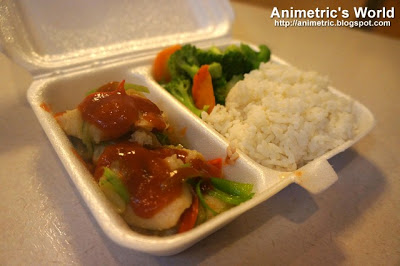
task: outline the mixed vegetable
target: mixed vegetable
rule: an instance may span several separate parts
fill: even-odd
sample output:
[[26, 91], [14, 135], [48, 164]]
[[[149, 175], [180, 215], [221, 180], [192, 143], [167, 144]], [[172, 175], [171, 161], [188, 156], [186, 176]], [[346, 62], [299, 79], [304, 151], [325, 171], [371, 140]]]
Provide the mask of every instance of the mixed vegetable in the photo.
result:
[[260, 45], [258, 51], [253, 50], [249, 45], [243, 43], [239, 45], [230, 45], [226, 49], [222, 50], [214, 46], [208, 49], [200, 49], [191, 44], [171, 46], [159, 52], [154, 61], [153, 66], [153, 75], [156, 81], [159, 83], [177, 99], [191, 110], [195, 115], [200, 116], [203, 111], [210, 113], [216, 104], [225, 104], [225, 100], [231, 88], [248, 73], [252, 70], [258, 68], [261, 62], [267, 62], [270, 58], [270, 51], [268, 47], [264, 45]]
[[[89, 92], [81, 103], [75, 109], [56, 114], [55, 118], [71, 140], [77, 152], [88, 166], [100, 188], [119, 214], [134, 228], [144, 230], [148, 233], [160, 235], [185, 232], [221, 213], [252, 198], [253, 185], [234, 182], [223, 178], [223, 160], [219, 158], [207, 162], [199, 152], [183, 148], [180, 144], [171, 142], [169, 126], [161, 110], [142, 94], [148, 92], [147, 87], [123, 82], [111, 82]], [[201, 72], [203, 67], [208, 74], [208, 66], [202, 65], [197, 72]], [[177, 82], [173, 76], [170, 81]]]

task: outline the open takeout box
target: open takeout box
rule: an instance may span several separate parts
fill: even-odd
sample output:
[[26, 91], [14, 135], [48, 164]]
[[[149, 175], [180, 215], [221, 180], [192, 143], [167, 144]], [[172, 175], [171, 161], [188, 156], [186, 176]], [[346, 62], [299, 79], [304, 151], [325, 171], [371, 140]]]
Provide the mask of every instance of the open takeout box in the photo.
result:
[[[165, 237], [149, 236], [133, 231], [112, 208], [86, 168], [74, 154], [72, 145], [51, 114], [40, 106], [44, 102], [56, 112], [74, 108], [83, 98], [88, 90], [114, 80], [122, 80], [147, 86], [150, 91], [148, 98], [157, 104], [167, 115], [172, 126], [177, 130], [185, 128], [187, 133], [181, 138], [186, 147], [200, 151], [208, 159], [226, 156], [228, 144], [221, 136], [195, 116], [155, 82], [151, 76], [151, 64], [157, 52], [164, 47], [177, 43], [193, 43], [202, 48], [214, 45], [222, 47], [239, 42], [231, 39], [230, 32], [233, 14], [228, 1], [211, 0], [201, 1], [188, 0], [162, 1], [84, 1], [67, 1], [62, 3], [48, 0], [31, 1], [23, 0], [17, 2], [5, 1], [0, 3], [1, 40], [4, 51], [15, 61], [30, 71], [35, 76], [27, 94], [28, 100], [54, 148], [80, 194], [100, 226], [109, 237], [122, 246], [156, 255], [171, 255], [184, 250], [258, 204], [264, 201], [292, 183], [297, 183], [312, 193], [319, 193], [335, 182], [338, 176], [326, 160], [348, 148], [370, 131], [374, 125], [374, 117], [367, 108], [356, 101], [355, 107], [358, 118], [359, 134], [353, 139], [318, 158], [294, 172], [280, 172], [261, 166], [239, 151], [240, 156], [234, 165], [224, 167], [224, 174], [228, 179], [254, 184], [254, 198], [223, 213], [186, 233]], [[273, 56], [271, 62], [286, 64], [283, 60]], [[331, 87], [334, 93], [348, 97]]]

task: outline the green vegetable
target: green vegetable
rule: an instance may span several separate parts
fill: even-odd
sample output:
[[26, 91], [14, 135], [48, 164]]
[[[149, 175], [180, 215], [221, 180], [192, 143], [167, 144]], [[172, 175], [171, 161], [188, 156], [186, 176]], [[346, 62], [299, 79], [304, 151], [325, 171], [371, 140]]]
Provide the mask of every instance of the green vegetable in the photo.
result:
[[265, 45], [259, 45], [259, 49], [258, 56], [259, 63], [257, 67], [255, 68], [258, 68], [260, 63], [263, 62], [268, 62], [270, 60], [271, 52], [269, 48]]
[[133, 89], [134, 90], [140, 92], [149, 93], [149, 89], [146, 87], [141, 85], [128, 83], [125, 83], [124, 85], [124, 89], [127, 90]]
[[234, 75], [228, 83], [223, 77], [222, 77], [213, 81], [214, 94], [215, 96], [216, 103], [223, 105], [225, 105], [225, 101], [228, 94], [231, 89], [238, 81], [243, 79], [243, 75]]
[[200, 117], [201, 114], [203, 110], [198, 109], [194, 104], [190, 91], [191, 89], [191, 80], [177, 77], [173, 79], [172, 80], [172, 81], [164, 85], [164, 88], [170, 93], [178, 100], [191, 110], [194, 114]]
[[177, 77], [184, 78], [189, 78], [193, 79], [194, 75], [198, 72], [200, 66], [196, 56], [197, 52], [197, 48], [192, 45], [189, 44], [182, 46], [183, 47], [171, 55], [168, 61], [168, 68], [172, 79]]
[[223, 69], [224, 76], [227, 81], [231, 79], [234, 75], [238, 75], [247, 73], [251, 71], [252, 70], [252, 66], [240, 48], [236, 45], [230, 45], [225, 50], [221, 64]]
[[215, 197], [227, 203], [234, 205], [238, 205], [250, 199], [249, 197], [242, 197], [234, 195], [231, 195], [220, 190], [215, 188], [212, 189], [208, 191], [208, 195]]
[[199, 206], [198, 214], [196, 222], [196, 226], [197, 225], [204, 223], [207, 219], [207, 214], [205, 209], [201, 203]]
[[197, 55], [198, 61], [200, 65], [209, 64], [216, 62], [221, 63], [222, 61], [223, 55], [222, 51], [218, 48], [214, 46], [209, 49], [205, 50], [201, 49], [197, 49]]
[[87, 96], [91, 94], [96, 92], [98, 88], [94, 88], [96, 89], [92, 89], [86, 92], [85, 96]]
[[100, 187], [105, 186], [111, 187], [113, 191], [117, 193], [125, 202], [126, 203], [128, 202], [130, 197], [127, 188], [119, 177], [118, 174], [113, 171], [109, 168], [105, 166], [103, 176], [101, 177], [99, 181], [99, 185]]
[[[252, 198], [255, 193], [252, 193], [253, 185], [251, 184], [241, 183], [219, 178], [210, 178], [211, 183], [212, 187], [206, 191], [207, 195], [218, 199], [226, 203], [233, 205], [238, 205]], [[207, 204], [204, 198], [203, 194], [201, 190], [201, 186], [204, 179], [191, 179], [187, 182], [195, 186], [195, 190], [201, 204], [204, 208], [210, 210], [213, 215], [219, 214]]]
[[187, 168], [192, 166], [192, 164], [190, 163], [186, 163], [184, 164], [179, 168]]
[[210, 180], [213, 186], [218, 189], [228, 194], [233, 195], [240, 197], [244, 199], [248, 199], [252, 197], [255, 193], [252, 193], [253, 185], [251, 184], [242, 183], [231, 181], [226, 179], [218, 178], [211, 178]]
[[220, 104], [224, 105], [225, 104], [225, 100], [229, 91], [227, 88], [227, 82], [225, 78], [223, 77], [220, 78], [212, 80], [214, 93], [216, 104]]
[[[171, 55], [168, 64], [168, 68], [170, 72], [172, 79], [177, 77], [194, 79], [193, 78], [198, 71], [201, 65], [204, 65], [204, 63], [200, 64], [198, 58], [198, 51], [202, 51], [193, 46], [188, 44], [182, 47], [182, 48]], [[220, 63], [216, 61], [211, 61], [207, 63], [209, 66], [209, 71], [213, 79], [214, 78], [218, 78], [222, 76], [222, 67]]]
[[239, 75], [235, 75], [231, 78], [232, 79], [228, 81], [226, 85], [227, 89], [228, 93], [229, 91], [236, 83], [244, 78], [245, 77], [241, 74]]
[[[149, 89], [146, 87], [141, 85], [129, 83], [124, 83], [124, 89], [127, 90], [133, 89], [134, 90], [140, 92], [149, 93]], [[98, 92], [96, 91], [100, 88], [94, 88], [96, 89], [92, 89], [87, 92], [86, 95], [87, 96], [93, 93]]]
[[104, 183], [104, 184], [100, 186], [100, 188], [106, 197], [112, 204], [114, 208], [118, 213], [122, 214], [126, 210], [126, 206], [127, 204], [121, 197], [118, 193], [116, 193], [111, 184], [107, 183]]
[[266, 45], [259, 45], [259, 51], [255, 51], [248, 44], [232, 45], [228, 46], [222, 51], [218, 48], [214, 46], [208, 49], [203, 49], [197, 48], [193, 45], [187, 44], [180, 49], [173, 53], [168, 60], [168, 67], [172, 80], [168, 83], [163, 85], [166, 89], [193, 112], [200, 117], [202, 111], [195, 107], [191, 94], [191, 89], [193, 82], [193, 78], [196, 74], [202, 65], [210, 65], [208, 70], [211, 75], [212, 79], [215, 102], [224, 105], [225, 100], [230, 90], [239, 80], [243, 79], [244, 75], [254, 69], [258, 68], [261, 62], [267, 62], [270, 58], [270, 51]]
[[83, 136], [82, 141], [85, 146], [86, 146], [87, 150], [87, 155], [90, 157], [92, 157], [94, 150], [94, 145], [91, 134], [90, 134], [89, 130], [89, 126], [90, 126], [88, 122], [83, 121], [82, 126], [82, 132]]
[[162, 145], [170, 145], [170, 141], [167, 135], [161, 132], [154, 132], [155, 135], [157, 139], [160, 143]]
[[259, 45], [259, 52], [257, 52], [250, 47], [251, 46], [244, 44], [240, 44], [240, 49], [246, 58], [246, 59], [251, 65], [252, 69], [257, 69], [259, 66], [261, 62], [265, 62], [269, 61], [270, 57], [270, 51], [267, 46], [263, 45]]
[[195, 190], [201, 204], [204, 208], [210, 210], [211, 213], [215, 215], [218, 214], [218, 213], [209, 206], [206, 202], [201, 191], [201, 186], [202, 180], [200, 180], [196, 185], [196, 186]]
[[222, 77], [222, 67], [220, 63], [214, 62], [210, 64], [208, 70], [212, 78], [213, 79], [217, 79]]
[[240, 46], [235, 45], [231, 45], [227, 47], [224, 53], [222, 62], [221, 62], [224, 74], [226, 80], [230, 80], [234, 75], [242, 75], [248, 73], [252, 70], [258, 68], [261, 62], [265, 62], [269, 61], [270, 57], [270, 51], [268, 47], [264, 45], [259, 45], [259, 52], [252, 49], [249, 45], [245, 44], [241, 44]]

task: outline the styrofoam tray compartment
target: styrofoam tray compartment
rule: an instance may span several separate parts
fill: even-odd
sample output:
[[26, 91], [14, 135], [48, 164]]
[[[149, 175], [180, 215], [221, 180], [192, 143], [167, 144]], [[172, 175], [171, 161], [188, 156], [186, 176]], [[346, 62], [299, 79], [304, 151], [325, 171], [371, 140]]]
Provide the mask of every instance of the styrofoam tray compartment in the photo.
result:
[[[75, 155], [71, 143], [52, 115], [41, 107], [42, 102], [48, 104], [56, 112], [72, 109], [83, 100], [86, 92], [107, 82], [125, 79], [128, 83], [137, 83], [147, 86], [150, 92], [147, 96], [164, 111], [175, 129], [187, 128], [186, 133], [182, 140], [186, 147], [200, 151], [208, 159], [219, 157], [225, 157], [228, 144], [225, 139], [194, 115], [154, 81], [150, 73], [151, 64], [156, 54], [162, 47], [177, 43], [192, 42], [203, 48], [212, 45], [222, 47], [235, 42], [229, 38], [230, 24], [232, 20], [232, 11], [227, 1], [214, 1], [174, 0], [165, 5], [165, 1], [119, 1], [83, 4], [79, 1], [69, 1], [66, 7], [48, 0], [39, 0], [34, 4], [27, 0], [13, 1], [0, 2], [0, 8], [2, 33], [0, 35], [5, 52], [14, 60], [35, 74], [35, 79], [28, 91], [28, 100], [54, 148], [80, 194], [100, 226], [109, 237], [122, 246], [156, 255], [170, 255], [182, 251], [292, 183], [297, 183], [313, 193], [321, 192], [337, 180], [337, 175], [326, 160], [351, 146], [369, 131], [374, 126], [374, 118], [367, 108], [356, 102], [356, 107], [359, 120], [360, 132], [353, 140], [347, 142], [294, 172], [280, 172], [261, 166], [242, 153], [234, 165], [224, 167], [224, 174], [228, 179], [254, 184], [254, 198], [223, 213], [186, 233], [164, 237], [149, 236], [133, 231], [113, 209], [86, 168]], [[83, 14], [92, 19], [82, 20], [81, 24], [65, 14], [79, 17]], [[116, 25], [115, 18], [121, 15], [124, 23]], [[132, 15], [140, 23], [132, 23], [126, 14]], [[276, 63], [286, 63], [273, 55], [272, 61]], [[165, 11], [178, 10], [172, 17]], [[158, 26], [150, 25], [155, 19]], [[330, 88], [334, 93], [341, 94], [334, 89]], [[103, 21], [110, 23], [104, 27]], [[154, 12], [161, 8], [161, 13]]]
[[[38, 118], [60, 158], [85, 202], [101, 227], [110, 238], [123, 246], [156, 255], [170, 255], [182, 251], [234, 219], [241, 214], [272, 196], [290, 184], [295, 182], [313, 193], [321, 192], [337, 180], [337, 175], [326, 160], [351, 146], [371, 129], [374, 124], [374, 119], [371, 113], [360, 103], [356, 103], [360, 133], [354, 140], [347, 142], [294, 172], [279, 172], [259, 165], [239, 151], [240, 156], [234, 165], [224, 167], [224, 173], [227, 179], [254, 184], [255, 194], [254, 198], [221, 214], [214, 218], [186, 233], [164, 237], [159, 237], [143, 235], [132, 230], [112, 208], [91, 175], [74, 154], [72, 145], [51, 114], [40, 107], [43, 102], [49, 105], [56, 112], [74, 108], [84, 97], [86, 91], [90, 88], [96, 87], [113, 80], [125, 80], [130, 83], [136, 83], [147, 86], [150, 92], [147, 96], [165, 112], [172, 126], [178, 131], [184, 128], [188, 129], [182, 140], [186, 147], [200, 151], [208, 159], [219, 157], [225, 157], [228, 144], [221, 136], [192, 113], [155, 82], [151, 76], [151, 65], [155, 55], [151, 55], [122, 62], [117, 62], [93, 68], [82, 69], [54, 77], [34, 81], [28, 92], [28, 98]], [[285, 63], [277, 57], [273, 57], [272, 61], [276, 63]], [[341, 93], [331, 88], [334, 93]]]
[[[171, 123], [176, 129], [184, 128], [188, 129], [183, 140], [187, 148], [195, 148], [204, 154], [207, 159], [218, 157], [225, 157], [227, 144], [215, 135], [210, 129], [197, 119], [183, 106], [172, 98], [162, 89], [158, 86], [152, 85], [146, 77], [135, 71], [138, 67], [149, 64], [154, 57], [147, 57], [140, 60], [134, 60], [102, 66], [93, 69], [81, 70], [50, 78], [35, 80], [28, 91], [28, 99], [43, 128], [80, 194], [101, 227], [109, 237], [118, 243], [126, 247], [158, 255], [168, 255], [176, 253], [190, 246], [219, 228], [253, 206], [262, 201], [257, 194], [253, 200], [245, 203], [222, 214], [202, 225], [186, 233], [172, 236], [162, 237], [143, 235], [132, 230], [112, 208], [94, 180], [91, 174], [76, 156], [68, 138], [57, 123], [52, 114], [42, 108], [41, 104], [46, 103], [56, 112], [73, 108], [82, 101], [88, 88], [92, 88], [112, 80], [126, 80], [126, 82], [145, 85], [149, 87], [150, 92], [147, 96], [165, 112]], [[237, 163], [225, 169], [226, 177], [232, 180], [243, 181], [253, 183], [255, 192], [262, 192], [268, 182], [264, 178], [262, 171], [254, 164], [245, 158], [239, 158]]]
[[[354, 112], [356, 116], [357, 124], [357, 133], [354, 138], [345, 142], [341, 145], [327, 152], [293, 172], [284, 172], [268, 168], [259, 164], [240, 151], [238, 151], [241, 159], [238, 163], [243, 162], [256, 168], [262, 173], [262, 180], [256, 180], [259, 196], [264, 200], [270, 197], [284, 187], [292, 183], [296, 183], [310, 192], [315, 194], [323, 191], [338, 180], [338, 176], [327, 160], [350, 147], [371, 131], [375, 124], [375, 119], [372, 113], [362, 104], [349, 96], [330, 86], [328, 89], [333, 93], [354, 102]], [[151, 63], [147, 65], [135, 68], [133, 72], [145, 78], [147, 86], [157, 87], [162, 90], [165, 97], [181, 105], [178, 101], [160, 86], [157, 83], [152, 76], [151, 69]], [[200, 118], [192, 115], [192, 128], [200, 130], [209, 129], [207, 134], [217, 139], [221, 142], [225, 143], [224, 147], [228, 147], [229, 144], [227, 140], [210, 126], [205, 124]], [[196, 134], [188, 134], [186, 137], [191, 144], [191, 148], [196, 149], [208, 155], [209, 150], [207, 147], [213, 149], [214, 147], [199, 140]], [[274, 63], [288, 65], [286, 61], [272, 54], [270, 62]], [[233, 40], [227, 43], [221, 43], [217, 46], [223, 50], [227, 46], [231, 44], [239, 44], [244, 42], [237, 40]], [[239, 181], [244, 182], [248, 182], [253, 179], [247, 176], [243, 176]], [[234, 174], [236, 170], [229, 167], [225, 172]], [[182, 112], [186, 112], [190, 113], [190, 111], [182, 105]], [[217, 154], [221, 157], [226, 157], [226, 148], [223, 154]], [[258, 49], [255, 45], [247, 43], [254, 49]], [[180, 121], [180, 117], [176, 116], [173, 120]], [[201, 46], [200, 44], [199, 48], [206, 48], [211, 45]]]

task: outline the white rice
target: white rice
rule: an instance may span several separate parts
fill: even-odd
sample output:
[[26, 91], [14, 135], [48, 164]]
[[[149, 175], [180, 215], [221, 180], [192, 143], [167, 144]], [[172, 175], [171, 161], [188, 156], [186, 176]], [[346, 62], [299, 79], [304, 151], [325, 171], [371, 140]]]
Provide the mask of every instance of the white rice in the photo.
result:
[[227, 139], [232, 146], [236, 147], [260, 164], [270, 168], [285, 171], [292, 171], [352, 138], [356, 130], [356, 117], [354, 113], [354, 103], [342, 97], [337, 96], [328, 90], [328, 79], [313, 72], [304, 72], [294, 67], [269, 63], [261, 65], [259, 70], [255, 70], [245, 76], [244, 80], [238, 82], [228, 95], [225, 106], [217, 105], [209, 115], [203, 112], [202, 118]]

